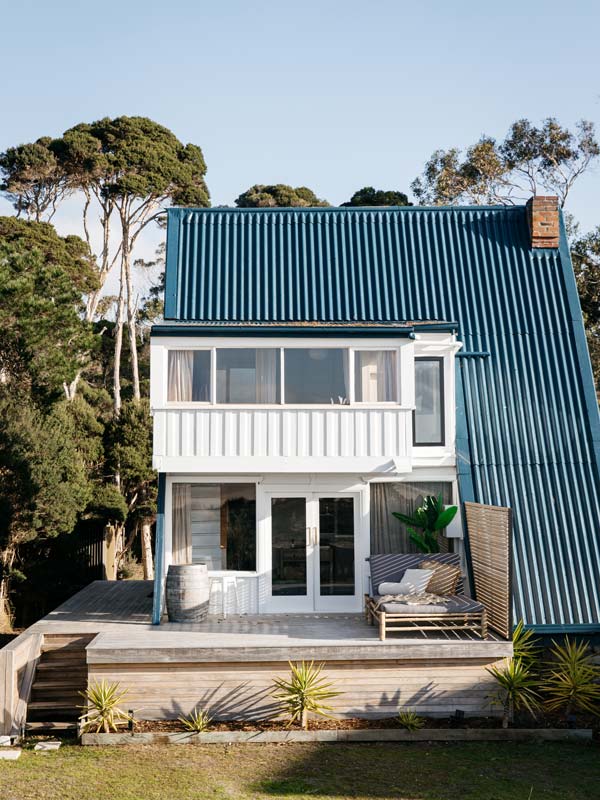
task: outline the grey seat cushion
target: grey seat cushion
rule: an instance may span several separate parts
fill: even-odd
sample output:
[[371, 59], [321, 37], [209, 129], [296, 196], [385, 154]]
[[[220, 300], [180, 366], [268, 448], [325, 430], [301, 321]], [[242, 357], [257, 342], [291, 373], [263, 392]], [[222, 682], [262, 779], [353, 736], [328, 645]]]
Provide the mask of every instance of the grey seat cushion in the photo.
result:
[[450, 612], [446, 605], [420, 605], [397, 602], [389, 602], [384, 604], [380, 607], [387, 613], [400, 614], [405, 614], [408, 616], [421, 615], [445, 614]]
[[[470, 598], [463, 595], [456, 595], [449, 598], [445, 603], [437, 605], [428, 605], [422, 606], [410, 605], [406, 603], [394, 602], [386, 603], [379, 607], [387, 613], [401, 614], [404, 613], [408, 616], [415, 614], [423, 614], [452, 613], [456, 614], [463, 613], [479, 613], [484, 611], [484, 606], [480, 603]], [[380, 598], [376, 596], [373, 599], [377, 602]]]

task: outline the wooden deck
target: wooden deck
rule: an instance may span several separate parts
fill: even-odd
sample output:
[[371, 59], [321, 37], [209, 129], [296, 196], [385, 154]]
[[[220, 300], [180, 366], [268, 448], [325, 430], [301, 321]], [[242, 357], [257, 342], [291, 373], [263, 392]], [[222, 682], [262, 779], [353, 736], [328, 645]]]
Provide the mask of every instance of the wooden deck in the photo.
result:
[[[512, 654], [512, 643], [492, 637], [484, 641], [466, 632], [394, 634], [380, 642], [376, 628], [368, 625], [362, 615], [348, 614], [281, 615], [212, 617], [199, 624], [151, 624], [152, 583], [141, 581], [94, 582], [30, 628], [9, 646], [24, 664], [32, 642], [36, 643], [37, 655], [53, 642], [79, 640], [89, 682], [115, 681], [128, 690], [128, 704], [140, 718], [175, 718], [201, 704], [215, 718], [263, 718], [273, 714], [273, 678], [288, 673], [288, 661], [313, 660], [323, 664], [326, 675], [343, 693], [332, 702], [336, 715], [379, 717], [397, 713], [399, 708], [413, 708], [430, 715], [446, 715], [459, 708], [472, 715], [498, 713], [489, 706], [495, 683], [485, 668]], [[14, 721], [21, 683], [17, 675], [13, 682], [12, 700], [6, 700], [5, 728]]]

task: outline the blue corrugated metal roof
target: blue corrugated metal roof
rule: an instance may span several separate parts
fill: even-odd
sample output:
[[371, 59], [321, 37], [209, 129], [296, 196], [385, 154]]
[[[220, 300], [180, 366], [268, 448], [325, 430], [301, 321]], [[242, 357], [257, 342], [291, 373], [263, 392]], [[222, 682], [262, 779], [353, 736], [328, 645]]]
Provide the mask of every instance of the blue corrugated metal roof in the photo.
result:
[[171, 210], [169, 214], [165, 315], [167, 320], [215, 323], [384, 322], [438, 320], [457, 321], [466, 352], [489, 352], [491, 357], [460, 359], [457, 404], [463, 425], [458, 434], [459, 476], [462, 498], [514, 508], [515, 616], [537, 627], [598, 625], [600, 621], [600, 422], [575, 284], [563, 227], [560, 249], [531, 250], [524, 206], [378, 209]]

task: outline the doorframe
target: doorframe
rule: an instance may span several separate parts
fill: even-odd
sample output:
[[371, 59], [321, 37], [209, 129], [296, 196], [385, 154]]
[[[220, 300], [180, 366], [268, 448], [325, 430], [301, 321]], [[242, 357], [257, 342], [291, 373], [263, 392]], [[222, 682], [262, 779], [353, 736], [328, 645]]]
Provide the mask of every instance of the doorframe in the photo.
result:
[[[307, 485], [279, 486], [274, 485], [262, 487], [258, 516], [258, 559], [257, 568], [262, 577], [259, 599], [259, 613], [312, 613], [316, 614], [329, 613], [358, 613], [362, 611], [365, 580], [365, 566], [370, 550], [370, 536], [368, 498], [363, 487], [331, 488], [325, 483], [321, 486], [315, 481]], [[309, 551], [307, 559], [309, 579], [313, 582], [305, 603], [300, 602], [304, 597], [290, 597], [290, 603], [285, 603], [285, 596], [276, 600], [272, 597], [271, 532], [271, 498], [276, 497], [306, 497], [307, 507], [311, 500], [316, 504], [320, 497], [341, 497], [350, 496], [354, 499], [355, 585], [355, 595], [324, 597], [318, 596], [318, 558], [311, 545], [307, 544]], [[313, 522], [307, 510], [307, 522]], [[314, 520], [317, 526], [319, 520]]]

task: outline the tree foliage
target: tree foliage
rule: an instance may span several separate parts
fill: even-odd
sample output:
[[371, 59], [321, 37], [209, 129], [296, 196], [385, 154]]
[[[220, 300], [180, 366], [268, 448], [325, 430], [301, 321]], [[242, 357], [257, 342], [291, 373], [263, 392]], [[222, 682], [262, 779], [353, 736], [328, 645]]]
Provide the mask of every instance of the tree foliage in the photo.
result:
[[355, 192], [348, 202], [342, 203], [342, 207], [365, 206], [373, 207], [380, 206], [412, 206], [406, 194], [396, 190], [376, 190], [375, 188], [367, 186], [360, 189]]
[[69, 382], [80, 367], [92, 345], [91, 327], [81, 320], [82, 291], [94, 285], [94, 276], [82, 242], [76, 243], [76, 236], [63, 241], [48, 224], [26, 222], [9, 218], [0, 218], [0, 372], [3, 382], [14, 390], [31, 390], [35, 396], [56, 397], [62, 393], [65, 382]]
[[39, 223], [44, 216], [50, 220], [56, 211], [58, 203], [69, 191], [69, 186], [55, 150], [55, 141], [49, 137], [42, 137], [36, 141], [9, 148], [0, 155], [0, 188], [12, 202], [19, 216], [23, 214]]
[[240, 195], [235, 202], [237, 207], [243, 208], [276, 207], [329, 207], [329, 202], [318, 198], [312, 190], [306, 187], [293, 187], [285, 184], [267, 185], [258, 184], [251, 187]]
[[484, 204], [489, 203], [509, 204], [521, 202], [532, 194], [538, 194], [542, 191], [558, 196], [563, 206], [574, 183], [600, 154], [600, 147], [596, 139], [593, 122], [582, 120], [571, 130], [561, 125], [555, 118], [549, 117], [537, 127], [527, 119], [520, 119], [512, 124], [506, 137], [500, 142], [486, 134], [464, 152], [457, 148], [435, 150], [426, 164], [423, 173], [410, 185], [420, 204], [445, 205], [460, 203]]

